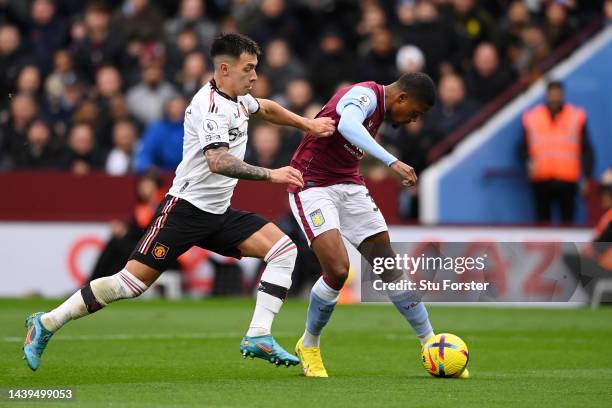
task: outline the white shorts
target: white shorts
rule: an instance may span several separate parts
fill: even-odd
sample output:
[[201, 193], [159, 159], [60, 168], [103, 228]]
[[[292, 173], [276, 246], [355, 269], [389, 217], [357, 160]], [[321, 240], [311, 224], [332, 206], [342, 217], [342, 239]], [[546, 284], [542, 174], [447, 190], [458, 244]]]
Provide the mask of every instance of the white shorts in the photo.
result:
[[289, 193], [289, 201], [292, 212], [310, 244], [316, 236], [333, 229], [338, 229], [343, 236], [357, 248], [366, 238], [388, 230], [385, 220], [365, 186], [354, 184], [337, 184], [332, 186], [322, 187], [315, 187], [296, 193]]

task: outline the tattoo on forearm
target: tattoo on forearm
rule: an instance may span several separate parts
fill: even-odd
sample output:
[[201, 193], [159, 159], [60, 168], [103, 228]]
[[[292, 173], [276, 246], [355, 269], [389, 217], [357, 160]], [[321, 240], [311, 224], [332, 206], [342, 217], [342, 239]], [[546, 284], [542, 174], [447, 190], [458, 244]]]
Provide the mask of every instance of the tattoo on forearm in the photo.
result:
[[270, 180], [270, 170], [266, 168], [250, 165], [239, 159], [226, 151], [221, 153], [214, 158], [215, 164], [214, 166], [217, 173], [229, 177], [241, 179], [256, 180]]

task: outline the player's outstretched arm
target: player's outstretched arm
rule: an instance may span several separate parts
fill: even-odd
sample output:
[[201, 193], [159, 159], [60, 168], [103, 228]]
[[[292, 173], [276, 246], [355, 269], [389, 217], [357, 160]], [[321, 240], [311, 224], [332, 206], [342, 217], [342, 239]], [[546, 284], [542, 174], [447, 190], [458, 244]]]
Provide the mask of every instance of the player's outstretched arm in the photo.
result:
[[311, 119], [302, 117], [284, 108], [276, 102], [266, 99], [257, 99], [260, 106], [258, 113], [264, 119], [275, 124], [285, 126], [291, 126], [300, 129], [318, 137], [325, 137], [330, 136], [334, 133], [335, 128], [333, 119], [326, 117]]
[[338, 130], [343, 137], [353, 144], [382, 161], [390, 167], [390, 169], [400, 177], [403, 185], [411, 186], [416, 184], [417, 177], [412, 167], [400, 161], [387, 151], [373, 139], [362, 123], [365, 119], [365, 113], [356, 105], [350, 104], [343, 108], [338, 126]]
[[223, 146], [206, 150], [205, 155], [209, 165], [210, 169], [213, 173], [221, 174], [227, 177], [250, 180], [268, 180], [273, 183], [284, 184], [292, 184], [303, 188], [303, 180], [301, 174], [298, 170], [288, 166], [277, 169], [270, 169], [251, 165], [241, 160], [229, 152], [227, 147]]

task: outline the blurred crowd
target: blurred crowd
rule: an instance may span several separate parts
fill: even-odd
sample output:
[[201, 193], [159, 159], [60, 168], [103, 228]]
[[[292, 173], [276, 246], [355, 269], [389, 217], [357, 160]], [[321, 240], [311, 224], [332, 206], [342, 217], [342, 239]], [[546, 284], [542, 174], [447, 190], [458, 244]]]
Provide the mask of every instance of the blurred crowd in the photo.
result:
[[[30, 0], [0, 0], [0, 170], [43, 168], [63, 169], [79, 174], [100, 170], [116, 176], [132, 172], [145, 173], [152, 168], [173, 171], [181, 158], [183, 112], [190, 99], [213, 74], [208, 48], [218, 32], [240, 31], [258, 41], [263, 49], [254, 96], [273, 99], [299, 114], [312, 117], [340, 85], [370, 79], [385, 84], [392, 82], [403, 72], [426, 71], [438, 85], [439, 101], [422, 121], [398, 128], [383, 127], [380, 140], [419, 172], [427, 165], [426, 154], [432, 147], [517, 80], [529, 81], [539, 74], [536, 66], [568, 39], [604, 14], [612, 19], [612, 1], [542, 0], [222, 0]], [[302, 134], [254, 122], [250, 135], [247, 161], [270, 168], [287, 164]], [[371, 177], [384, 176], [384, 170], [365, 160], [364, 167]]]

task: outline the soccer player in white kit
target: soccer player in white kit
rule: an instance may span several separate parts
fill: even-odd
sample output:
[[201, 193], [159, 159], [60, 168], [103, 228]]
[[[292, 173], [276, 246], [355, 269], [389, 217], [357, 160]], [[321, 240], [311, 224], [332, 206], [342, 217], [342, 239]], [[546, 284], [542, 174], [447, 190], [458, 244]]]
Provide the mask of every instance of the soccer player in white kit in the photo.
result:
[[113, 301], [139, 296], [155, 281], [171, 262], [194, 245], [228, 256], [239, 258], [245, 256], [263, 259], [268, 264], [261, 278], [255, 310], [249, 328], [240, 345], [240, 350], [244, 357], [257, 357], [278, 365], [295, 365], [300, 361], [281, 347], [271, 335], [272, 321], [280, 309], [291, 283], [291, 276], [297, 254], [296, 246], [278, 227], [255, 214], [230, 208], [230, 201], [238, 179], [262, 180], [302, 187], [303, 181], [299, 171], [289, 166], [278, 169], [269, 169], [250, 165], [244, 162], [249, 116], [256, 114], [275, 124], [292, 126], [321, 137], [330, 136], [335, 129], [331, 118], [306, 119], [292, 113], [270, 100], [256, 99], [248, 93], [257, 77], [256, 70], [260, 49], [254, 41], [239, 34], [225, 34], [216, 39], [212, 46], [211, 53], [215, 67], [214, 78], [200, 89], [185, 112], [183, 156], [172, 185], [149, 227], [133, 252], [125, 268], [114, 275], [93, 280], [52, 311], [35, 313], [26, 320], [27, 333], [24, 345], [24, 356], [31, 370], [37, 370], [43, 352], [52, 335], [67, 322], [95, 312]]

